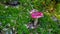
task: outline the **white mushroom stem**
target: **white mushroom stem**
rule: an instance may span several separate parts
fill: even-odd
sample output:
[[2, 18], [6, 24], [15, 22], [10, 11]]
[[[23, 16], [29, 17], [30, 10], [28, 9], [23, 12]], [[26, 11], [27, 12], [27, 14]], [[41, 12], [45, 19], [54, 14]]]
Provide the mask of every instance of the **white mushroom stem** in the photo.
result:
[[34, 21], [34, 25], [37, 25], [38, 21], [38, 19], [37, 17]]

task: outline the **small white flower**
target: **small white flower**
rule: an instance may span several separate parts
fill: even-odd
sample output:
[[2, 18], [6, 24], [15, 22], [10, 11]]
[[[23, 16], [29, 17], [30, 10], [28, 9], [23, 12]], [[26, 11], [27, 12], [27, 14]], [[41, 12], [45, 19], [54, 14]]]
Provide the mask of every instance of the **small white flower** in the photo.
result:
[[19, 8], [19, 6], [16, 6], [16, 8]]
[[8, 8], [8, 6], [5, 6], [5, 8]]
[[15, 30], [14, 26], [13, 29], [14, 30]]
[[33, 25], [31, 28], [32, 29], [34, 29]]

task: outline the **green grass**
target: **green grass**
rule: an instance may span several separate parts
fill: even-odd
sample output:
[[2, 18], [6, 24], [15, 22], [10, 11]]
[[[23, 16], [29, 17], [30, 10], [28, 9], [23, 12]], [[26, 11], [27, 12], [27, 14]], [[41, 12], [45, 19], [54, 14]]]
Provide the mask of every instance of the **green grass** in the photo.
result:
[[[17, 29], [15, 29], [18, 33], [19, 34], [23, 34], [21, 33], [30, 34], [32, 32], [34, 34], [36, 34], [36, 32], [40, 34], [60, 34], [60, 3], [55, 4], [55, 1], [48, 0], [44, 1], [46, 0], [19, 0], [20, 4], [20, 6], [19, 4], [17, 9], [16, 6], [8, 6], [8, 8], [5, 8], [6, 5], [0, 3], [0, 22], [2, 23], [2, 27], [1, 25], [0, 30], [6, 28], [6, 26], [9, 26], [9, 28], [13, 28], [13, 27]], [[44, 13], [44, 17], [43, 17], [39, 19], [39, 24], [40, 26], [38, 28], [34, 29], [26, 29], [28, 28], [24, 25], [27, 24], [33, 20], [31, 17], [30, 13], [29, 12], [33, 9], [37, 9], [39, 11]], [[55, 18], [59, 21], [55, 21], [50, 17], [55, 16], [57, 17]], [[8, 25], [6, 24], [10, 24], [10, 26]], [[53, 10], [50, 9], [53, 8]], [[48, 11], [48, 12], [47, 13], [47, 11]], [[50, 30], [51, 30], [51, 31], [50, 32]]]

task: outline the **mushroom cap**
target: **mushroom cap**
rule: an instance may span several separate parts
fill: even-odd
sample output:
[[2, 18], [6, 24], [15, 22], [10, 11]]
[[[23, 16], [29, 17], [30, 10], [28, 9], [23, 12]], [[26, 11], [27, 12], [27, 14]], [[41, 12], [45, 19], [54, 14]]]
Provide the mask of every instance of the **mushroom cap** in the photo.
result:
[[[31, 17], [34, 18], [39, 18], [43, 17], [43, 13], [41, 12], [37, 12], [39, 11], [32, 10]], [[35, 11], [35, 12], [34, 13], [34, 11]]]

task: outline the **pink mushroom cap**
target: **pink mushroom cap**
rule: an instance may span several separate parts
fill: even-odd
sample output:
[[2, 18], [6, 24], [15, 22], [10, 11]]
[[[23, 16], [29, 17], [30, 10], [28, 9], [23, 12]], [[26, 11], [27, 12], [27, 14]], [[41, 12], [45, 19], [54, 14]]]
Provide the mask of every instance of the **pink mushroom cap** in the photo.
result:
[[33, 9], [32, 11], [31, 16], [33, 18], [39, 18], [43, 17], [43, 13], [41, 12], [35, 11], [35, 13]]

